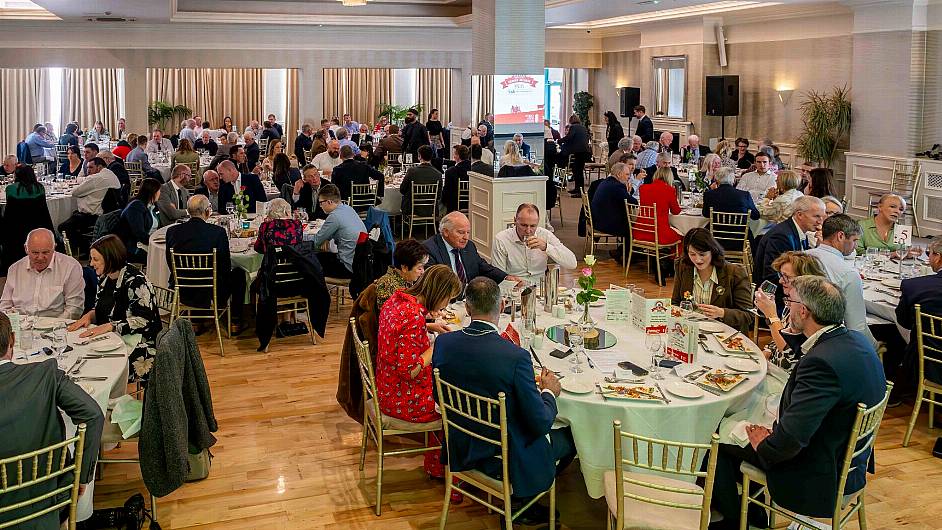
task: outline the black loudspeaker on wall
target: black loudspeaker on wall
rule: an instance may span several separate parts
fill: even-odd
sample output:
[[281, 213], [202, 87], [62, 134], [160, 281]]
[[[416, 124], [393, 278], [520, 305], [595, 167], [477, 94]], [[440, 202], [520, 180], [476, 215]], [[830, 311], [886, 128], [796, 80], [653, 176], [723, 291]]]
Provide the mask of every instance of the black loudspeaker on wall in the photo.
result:
[[706, 115], [713, 116], [738, 116], [739, 112], [739, 77], [735, 75], [726, 75], [722, 76], [706, 76]]
[[636, 87], [620, 87], [620, 117], [628, 117], [633, 116], [633, 107], [640, 105], [640, 89]]

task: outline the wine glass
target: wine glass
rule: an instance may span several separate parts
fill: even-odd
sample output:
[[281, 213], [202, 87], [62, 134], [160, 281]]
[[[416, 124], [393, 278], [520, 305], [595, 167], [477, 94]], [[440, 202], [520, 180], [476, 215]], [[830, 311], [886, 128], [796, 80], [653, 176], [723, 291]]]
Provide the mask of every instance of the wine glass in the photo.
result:
[[52, 335], [51, 347], [60, 365], [65, 359], [64, 353], [68, 345], [67, 342], [67, 331], [64, 323], [59, 323], [53, 328]]
[[226, 211], [229, 216], [233, 215], [235, 211], [235, 207], [234, 203], [230, 202], [228, 202], [225, 207]]
[[571, 368], [572, 373], [583, 373], [581, 354], [584, 342], [581, 329], [575, 332], [571, 328], [568, 333], [569, 342], [570, 346], [573, 351], [573, 355], [569, 362], [573, 364]]
[[693, 305], [691, 301], [687, 300], [684, 300], [679, 303], [679, 307], [683, 315], [688, 316], [693, 312]]
[[650, 370], [652, 378], [656, 380], [660, 380], [664, 378], [659, 371], [659, 361], [664, 358], [663, 349], [663, 342], [660, 334], [654, 333], [645, 335], [645, 345], [647, 349], [651, 354], [652, 358], [652, 364]]

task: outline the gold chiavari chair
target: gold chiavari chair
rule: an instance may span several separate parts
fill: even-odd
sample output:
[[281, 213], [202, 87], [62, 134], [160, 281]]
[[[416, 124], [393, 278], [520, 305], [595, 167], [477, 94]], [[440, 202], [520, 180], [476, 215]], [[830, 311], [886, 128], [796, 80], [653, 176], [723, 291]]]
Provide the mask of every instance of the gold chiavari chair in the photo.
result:
[[[452, 490], [457, 490], [467, 497], [503, 516], [504, 527], [511, 530], [513, 520], [545, 495], [549, 494], [549, 529], [555, 529], [555, 480], [547, 491], [540, 493], [514, 513], [511, 504], [512, 487], [510, 481], [508, 432], [505, 394], [501, 391], [496, 399], [471, 393], [443, 380], [437, 368], [433, 370], [447, 446], [454, 430], [493, 446], [500, 451], [502, 479], [495, 479], [478, 470], [452, 471], [450, 465], [446, 467], [445, 486], [445, 498], [439, 525], [440, 530], [445, 529]], [[482, 499], [476, 491], [465, 488], [464, 484], [454, 485], [453, 477], [487, 494], [487, 500]], [[497, 504], [492, 501], [494, 497], [500, 500]]]
[[[707, 530], [710, 522], [710, 506], [715, 475], [719, 438], [718, 434], [713, 433], [709, 444], [670, 441], [642, 436], [621, 430], [621, 422], [616, 419], [613, 423], [615, 469], [604, 474], [605, 493], [609, 511], [606, 528], [656, 528], [676, 530]], [[698, 486], [689, 480], [694, 478], [703, 479], [704, 487]], [[701, 457], [706, 457], [706, 471], [700, 471]], [[624, 445], [628, 446], [626, 457]], [[679, 479], [667, 475], [677, 475]]]
[[751, 248], [748, 238], [749, 229], [748, 225], [749, 213], [739, 213], [717, 212], [711, 207], [708, 229], [719, 244], [723, 247], [725, 256], [728, 261], [742, 264], [746, 269], [747, 275], [752, 276], [752, 265]]
[[[0, 499], [15, 492], [29, 488], [41, 488], [45, 491], [14, 503], [0, 503], [0, 519], [5, 519], [12, 512], [19, 515], [16, 519], [0, 522], [0, 529], [17, 527], [47, 514], [53, 514], [58, 522], [58, 512], [65, 507], [69, 508], [68, 528], [72, 530], [76, 528], [76, 512], [79, 494], [82, 461], [84, 457], [86, 424], [79, 424], [75, 437], [26, 453], [0, 459]], [[58, 482], [61, 476], [70, 472], [74, 474], [72, 480], [67, 483]], [[69, 447], [74, 448], [74, 457], [69, 461]]]
[[[408, 237], [411, 238], [414, 226], [431, 226], [434, 233], [437, 233], [437, 214], [439, 191], [439, 183], [421, 184], [411, 182], [411, 207], [409, 216], [404, 213], [402, 223], [409, 226], [409, 233]], [[403, 234], [406, 229], [403, 226]]]
[[[304, 278], [298, 269], [290, 259], [284, 255], [284, 250], [280, 247], [274, 247], [270, 250], [275, 253], [274, 278], [275, 293], [300, 293], [304, 291]], [[276, 296], [276, 314], [292, 314], [297, 321], [299, 313], [303, 311], [307, 318], [305, 322], [312, 344], [316, 344], [313, 328], [310, 322], [312, 317], [308, 299], [300, 295], [293, 296]]]
[[[562, 208], [561, 204], [563, 195], [568, 193], [567, 183], [571, 178], [571, 173], [568, 167], [555, 167], [553, 178], [557, 193], [555, 205], [559, 211], [560, 227], [564, 227]], [[551, 216], [552, 207], [547, 213]]]
[[187, 162], [182, 164], [190, 168], [191, 174], [191, 178], [185, 186], [187, 190], [192, 192], [197, 188], [200, 183], [200, 178], [198, 170], [199, 162], [196, 161], [192, 162]]
[[942, 366], [942, 317], [922, 312], [920, 304], [915, 304], [915, 327], [918, 371], [916, 400], [914, 406], [913, 412], [904, 437], [903, 446], [908, 446], [923, 401], [927, 401], [929, 414], [928, 425], [931, 430], [934, 425], [935, 404], [942, 406], [942, 401], [938, 401], [937, 394], [942, 394], [942, 385], [933, 382], [925, 377], [925, 369], [927, 362]]
[[[885, 394], [882, 400], [868, 409], [862, 402], [858, 404], [855, 418], [849, 433], [849, 437], [843, 460], [835, 498], [836, 499], [832, 517], [824, 521], [834, 530], [844, 529], [856, 513], [861, 530], [867, 530], [865, 507], [866, 485], [858, 491], [845, 496], [845, 488], [853, 459], [871, 451], [876, 439], [893, 383], [888, 382]], [[775, 504], [768, 491], [768, 483], [765, 472], [744, 461], [740, 467], [743, 477], [741, 503], [740, 530], [746, 530], [748, 526], [748, 509], [750, 503], [759, 505], [773, 516], [780, 515], [786, 519], [795, 522], [801, 528], [822, 528], [818, 519], [798, 514]], [[753, 482], [761, 486], [754, 494], [749, 491]]]
[[[102, 466], [108, 464], [136, 464], [140, 467], [140, 458], [109, 458], [104, 455], [104, 449], [107, 445], [112, 447], [122, 443], [139, 443], [140, 437], [140, 431], [132, 435], [128, 438], [125, 438], [118, 424], [111, 422], [111, 412], [110, 408], [106, 415], [98, 461], [98, 464]], [[151, 514], [154, 522], [158, 521], [157, 504], [157, 499], [153, 494], [149, 494], [151, 505]], [[135, 394], [139, 394], [143, 397], [143, 388], [139, 388]]]
[[[215, 248], [211, 254], [196, 254], [176, 253], [173, 249], [169, 249], [171, 255], [172, 275], [174, 282], [174, 303], [171, 318], [171, 323], [178, 318], [185, 317], [191, 320], [198, 319], [212, 319], [215, 325], [218, 342], [220, 349], [220, 355], [224, 357], [224, 349], [220, 327], [220, 320], [224, 312], [227, 318], [226, 325], [226, 336], [231, 338], [231, 313], [228, 301], [225, 307], [219, 309], [217, 301], [218, 281], [216, 273], [217, 258]], [[207, 301], [210, 307], [194, 306], [183, 303], [181, 294], [192, 291], [194, 296], [204, 300], [207, 294], [211, 294], [211, 299]]]
[[134, 178], [131, 180], [131, 184], [129, 192], [129, 200], [133, 200], [133, 199], [137, 194], [144, 179], [142, 178]]
[[393, 168], [394, 172], [398, 172], [402, 167], [402, 152], [388, 151], [386, 154], [386, 161], [388, 166]]
[[64, 231], [61, 234], [65, 254], [71, 257], [76, 257], [73, 253], [70, 241]]
[[352, 207], [359, 215], [361, 219], [365, 220], [367, 215], [368, 209], [376, 204], [377, 192], [377, 184], [373, 183], [359, 184], [351, 183], [351, 191], [348, 201], [348, 205]]
[[136, 180], [141, 179], [144, 177], [142, 162], [127, 161], [125, 163], [125, 167], [128, 172], [129, 177], [132, 182]]
[[[409, 455], [441, 450], [441, 445], [428, 447], [428, 434], [442, 430], [442, 420], [425, 423], [413, 423], [384, 415], [379, 408], [373, 365], [367, 342], [362, 340], [357, 330], [356, 320], [352, 317], [349, 321], [358, 362], [358, 368], [363, 389], [364, 412], [359, 469], [362, 473], [364, 467], [367, 447], [370, 437], [377, 447], [377, 490], [375, 512], [377, 516], [381, 515], [384, 460], [385, 456]], [[416, 447], [394, 450], [384, 450], [384, 438], [391, 436], [412, 435], [422, 434], [425, 442], [422, 447]]]
[[[642, 206], [629, 204], [626, 199], [625, 203], [628, 215], [629, 241], [625, 245], [628, 249], [628, 254], [625, 263], [625, 276], [629, 272], [632, 256], [635, 251], [649, 258], [654, 257], [656, 262], [657, 280], [663, 285], [664, 281], [661, 269], [661, 258], [675, 258], [677, 253], [677, 244], [661, 244], [657, 220], [657, 214], [655, 206]], [[646, 240], [642, 241], [637, 240], [639, 235], [645, 235]], [[648, 268], [650, 271], [650, 261], [648, 261]]]
[[470, 197], [470, 180], [459, 180], [457, 193], [458, 201], [458, 210], [466, 214], [469, 212], [470, 204], [469, 205]]
[[269, 140], [268, 138], [263, 138], [265, 139], [257, 139], [257, 142], [259, 146], [259, 151], [263, 157], [264, 157], [267, 152]]
[[160, 315], [161, 321], [169, 325], [171, 320], [175, 302], [175, 291], [167, 288], [156, 285], [153, 285], [158, 311]]
[[[605, 245], [616, 247], [623, 242], [621, 237], [606, 233], [595, 229], [590, 205], [587, 192], [584, 190], [580, 190], [582, 205], [586, 220], [586, 233], [584, 245], [584, 253], [594, 255], [596, 245], [600, 246]], [[623, 248], [623, 258], [624, 256], [624, 246]]]

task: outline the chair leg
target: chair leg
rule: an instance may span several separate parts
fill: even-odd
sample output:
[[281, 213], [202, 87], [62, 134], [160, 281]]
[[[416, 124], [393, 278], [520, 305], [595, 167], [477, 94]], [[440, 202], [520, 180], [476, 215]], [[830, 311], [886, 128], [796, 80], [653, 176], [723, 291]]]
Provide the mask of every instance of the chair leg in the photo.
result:
[[633, 248], [627, 240], [626, 245], [628, 248], [628, 252], [627, 257], [625, 260], [625, 277], [627, 278], [629, 271], [631, 263], [633, 252]]
[[381, 516], [382, 502], [381, 498], [382, 492], [383, 464], [383, 439], [382, 432], [380, 429], [377, 433], [377, 460], [378, 464], [377, 471], [376, 498], [376, 505], [375, 512], [377, 516]]
[[151, 506], [151, 514], [154, 522], [158, 521], [157, 498], [152, 494], [150, 494]]
[[922, 381], [919, 382], [916, 398], [912, 415], [905, 434], [902, 446], [907, 447], [909, 444], [912, 432], [917, 421], [924, 393]]
[[550, 489], [549, 510], [549, 530], [556, 530], [556, 514], [555, 516], [556, 508], [555, 480]]
[[359, 467], [359, 471], [363, 471], [364, 467], [368, 440], [368, 434], [369, 424], [368, 413], [366, 409], [366, 405], [364, 403], [364, 410], [362, 430], [361, 445]]
[[935, 406], [934, 401], [936, 398], [936, 394], [931, 391], [929, 392], [928, 409], [929, 416], [928, 423], [928, 427], [931, 431], [934, 427], [934, 408]]
[[439, 529], [444, 530], [450, 505], [451, 492], [453, 484], [453, 480], [449, 469], [446, 465], [445, 482], [445, 494], [443, 506], [440, 518]]
[[658, 285], [662, 285], [663, 281], [662, 273], [661, 268], [659, 251], [655, 250], [656, 272], [656, 277]]
[[750, 479], [744, 475], [742, 484], [741, 505], [740, 519], [739, 526], [739, 530], [747, 530], [748, 526], [749, 491], [750, 487]]
[[221, 331], [220, 326], [220, 320], [219, 315], [215, 311], [214, 307], [214, 319], [216, 332], [218, 341], [220, 348], [220, 356], [224, 358], [224, 350]]
[[860, 530], [868, 530], [865, 503], [865, 495], [862, 493], [859, 497], [858, 519], [859, 525]]
[[504, 518], [505, 526], [505, 530], [512, 530], [513, 526], [513, 519], [512, 506], [511, 499], [509, 494], [505, 494], [503, 501]]

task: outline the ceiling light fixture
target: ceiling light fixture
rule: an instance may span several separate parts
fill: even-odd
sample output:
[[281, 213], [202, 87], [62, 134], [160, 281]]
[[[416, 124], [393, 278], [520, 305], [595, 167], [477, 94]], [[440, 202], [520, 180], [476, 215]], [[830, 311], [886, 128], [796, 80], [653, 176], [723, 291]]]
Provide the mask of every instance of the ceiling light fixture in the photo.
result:
[[[729, 11], [772, 6], [783, 3], [780, 1], [744, 0], [723, 0], [704, 4], [650, 11], [628, 15], [569, 24], [563, 24], [554, 26], [560, 28], [587, 29], [596, 29], [655, 21], [721, 13]], [[654, 1], [646, 5], [654, 5]]]
[[366, 6], [368, 0], [340, 0], [343, 6], [348, 7]]

